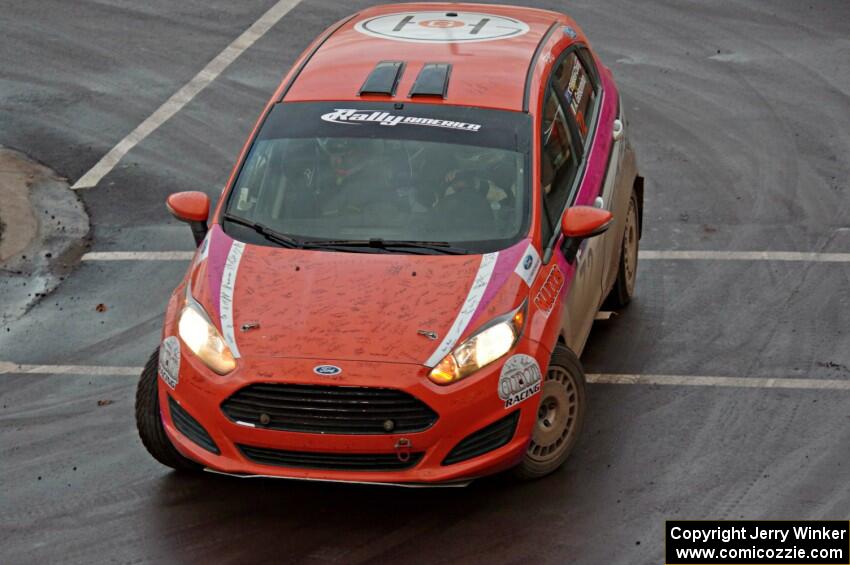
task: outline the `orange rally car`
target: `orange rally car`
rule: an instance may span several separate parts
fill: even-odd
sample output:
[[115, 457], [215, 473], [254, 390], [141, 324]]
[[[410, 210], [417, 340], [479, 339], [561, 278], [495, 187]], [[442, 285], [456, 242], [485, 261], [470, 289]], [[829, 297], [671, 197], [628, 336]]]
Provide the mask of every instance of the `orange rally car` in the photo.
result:
[[625, 130], [623, 110], [615, 83], [574, 21], [564, 15], [536, 9], [478, 4], [404, 4], [374, 7], [338, 22], [316, 39], [288, 73], [263, 112], [208, 223], [210, 200], [201, 192], [176, 193], [167, 198], [170, 212], [191, 226], [198, 248], [190, 269], [168, 303], [161, 343], [146, 365], [137, 390], [136, 419], [143, 443], [158, 461], [175, 469], [320, 480], [405, 484], [461, 484], [473, 478], [511, 468], [527, 479], [557, 470], [576, 443], [586, 412], [585, 382], [579, 358], [600, 305], [626, 306], [634, 292], [644, 188]]

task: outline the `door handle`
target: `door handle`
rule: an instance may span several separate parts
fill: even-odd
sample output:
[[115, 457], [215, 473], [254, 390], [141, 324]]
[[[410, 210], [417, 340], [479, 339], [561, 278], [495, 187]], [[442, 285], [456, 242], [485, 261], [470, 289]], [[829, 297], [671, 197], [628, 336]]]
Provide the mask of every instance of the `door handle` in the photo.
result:
[[619, 119], [615, 119], [613, 123], [613, 139], [616, 141], [620, 140], [624, 134], [624, 127], [622, 121]]

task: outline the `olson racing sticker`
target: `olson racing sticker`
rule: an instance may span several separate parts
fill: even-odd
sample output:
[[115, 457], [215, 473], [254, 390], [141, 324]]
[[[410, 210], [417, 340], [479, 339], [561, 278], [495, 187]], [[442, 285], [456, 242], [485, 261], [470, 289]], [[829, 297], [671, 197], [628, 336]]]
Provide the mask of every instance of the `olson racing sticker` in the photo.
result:
[[414, 125], [474, 132], [481, 130], [481, 125], [477, 124], [432, 118], [409, 116], [394, 115], [387, 112], [373, 111], [360, 111], [353, 109], [335, 109], [334, 111], [322, 115], [321, 119], [327, 122], [351, 125], [358, 125], [362, 123], [376, 123], [383, 126]]
[[539, 365], [533, 357], [523, 354], [517, 354], [508, 359], [502, 367], [498, 385], [498, 397], [503, 400], [505, 409], [515, 406], [539, 392], [541, 388], [542, 377]]
[[161, 378], [171, 389], [175, 389], [179, 380], [180, 360], [181, 360], [179, 339], [175, 336], [168, 336], [162, 343], [159, 350], [158, 371]]
[[358, 32], [374, 37], [396, 41], [426, 43], [466, 43], [498, 40], [521, 36], [529, 32], [529, 26], [524, 22], [512, 18], [486, 13], [456, 11], [424, 11], [418, 12], [395, 13], [378, 16], [358, 22], [354, 27]]

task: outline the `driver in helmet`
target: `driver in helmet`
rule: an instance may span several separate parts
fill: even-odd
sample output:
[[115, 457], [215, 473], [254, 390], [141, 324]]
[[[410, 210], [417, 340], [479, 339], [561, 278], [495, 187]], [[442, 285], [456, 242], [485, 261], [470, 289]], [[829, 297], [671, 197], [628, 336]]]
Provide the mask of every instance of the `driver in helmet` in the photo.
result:
[[323, 169], [324, 173], [319, 183], [319, 195], [321, 212], [325, 215], [335, 215], [350, 212], [361, 212], [371, 204], [379, 201], [386, 194], [388, 178], [379, 161], [380, 148], [372, 146], [377, 141], [368, 139], [327, 138], [319, 140], [319, 145], [327, 157], [329, 166]]

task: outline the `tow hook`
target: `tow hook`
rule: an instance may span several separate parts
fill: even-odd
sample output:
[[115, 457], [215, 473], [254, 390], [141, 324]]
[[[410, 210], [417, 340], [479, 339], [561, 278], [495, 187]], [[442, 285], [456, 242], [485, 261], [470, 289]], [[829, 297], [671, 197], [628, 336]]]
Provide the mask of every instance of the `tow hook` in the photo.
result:
[[394, 447], [396, 451], [396, 455], [399, 461], [404, 463], [410, 460], [410, 452], [412, 447], [412, 443], [409, 439], [405, 438], [401, 438], [395, 443]]

